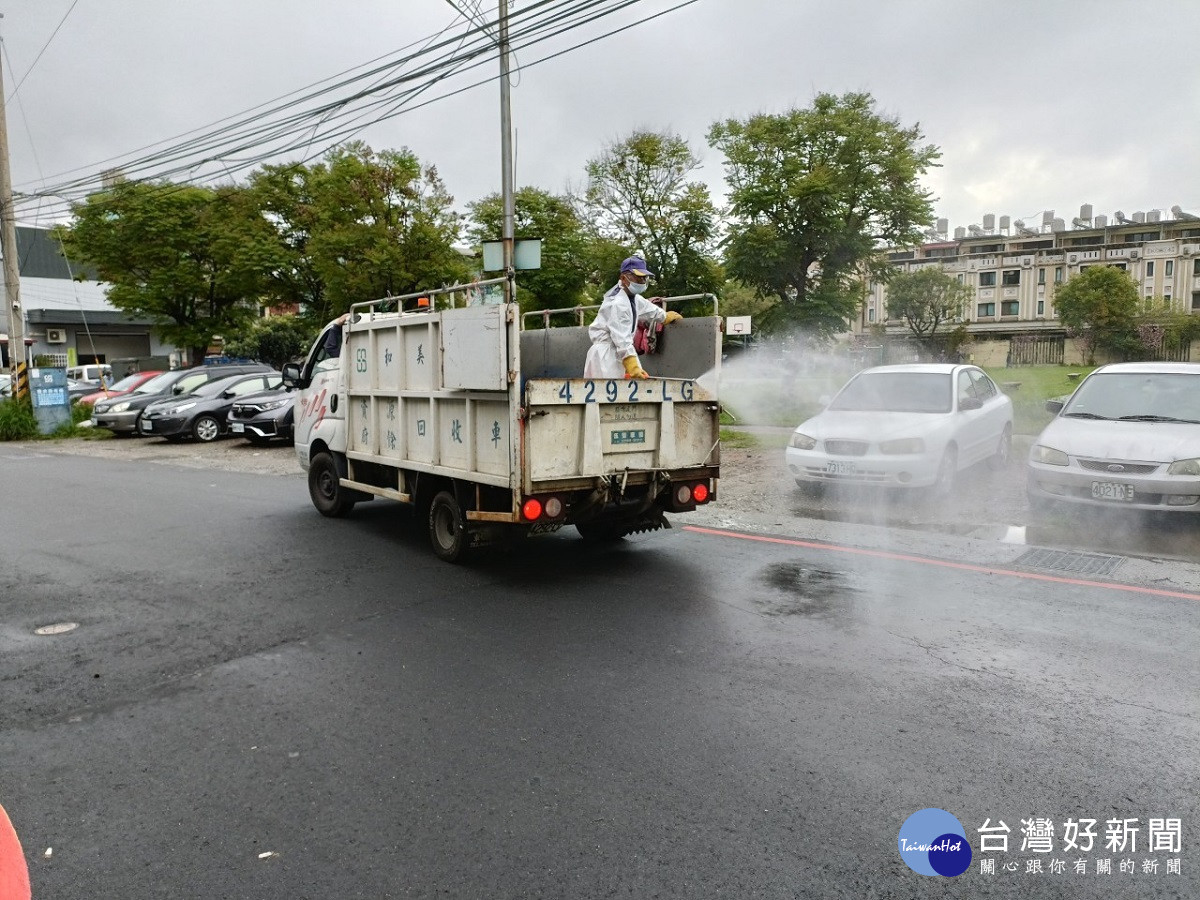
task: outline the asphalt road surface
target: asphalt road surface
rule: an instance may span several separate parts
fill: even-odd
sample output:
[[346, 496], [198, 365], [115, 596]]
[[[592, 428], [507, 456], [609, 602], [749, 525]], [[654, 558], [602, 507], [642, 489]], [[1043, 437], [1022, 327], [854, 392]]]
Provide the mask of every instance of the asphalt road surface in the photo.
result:
[[[1114, 572], [1088, 577], [1022, 561], [1028, 548], [995, 541], [711, 510], [672, 530], [589, 547], [569, 530], [453, 567], [437, 561], [410, 516], [393, 503], [365, 503], [347, 521], [322, 520], [310, 506], [301, 479], [0, 449], [0, 492], [5, 510], [0, 569], [0, 798], [24, 844], [36, 898], [749, 897], [1200, 897], [1198, 839], [1200, 567], [1169, 560], [1124, 560]], [[904, 865], [896, 841], [907, 817], [932, 806], [959, 817], [976, 858], [958, 878], [919, 875]], [[1066, 820], [1097, 819], [1093, 851], [1062, 850]], [[1053, 822], [1052, 852], [1023, 851], [1022, 820]], [[1180, 820], [1179, 850], [1151, 849], [1151, 819]], [[1136, 820], [1136, 847], [1104, 848], [1107, 821]], [[1007, 852], [981, 852], [980, 826], [1009, 828]], [[38, 627], [76, 622], [65, 634], [41, 636]]]

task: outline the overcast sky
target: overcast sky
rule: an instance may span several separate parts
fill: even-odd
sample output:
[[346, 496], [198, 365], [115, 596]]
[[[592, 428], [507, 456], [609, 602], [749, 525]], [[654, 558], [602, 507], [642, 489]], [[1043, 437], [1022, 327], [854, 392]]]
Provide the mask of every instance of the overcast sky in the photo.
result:
[[[920, 126], [944, 156], [926, 180], [951, 228], [979, 223], [987, 212], [1037, 223], [1048, 208], [1069, 222], [1087, 202], [1100, 214], [1181, 207], [1200, 214], [1200, 61], [1190, 46], [1200, 30], [1200, 4], [1191, 0], [1008, 0], [1002, 3], [967, 0], [823, 0], [700, 0], [642, 25], [636, 21], [677, 5], [681, 0], [643, 0], [602, 20], [520, 52], [512, 102], [517, 138], [517, 182], [557, 191], [582, 183], [585, 161], [636, 128], [668, 129], [688, 140], [703, 162], [699, 175], [721, 199], [723, 160], [704, 140], [715, 120], [808, 105], [816, 92], [869, 91], [883, 111]], [[90, 174], [175, 138], [443, 32], [443, 39], [461, 33], [462, 19], [446, 0], [205, 0], [25, 0], [0, 7], [6, 60], [3, 72], [14, 183], [20, 193], [63, 182], [63, 173]], [[500, 187], [499, 91], [495, 81], [365, 128], [356, 135], [376, 148], [407, 146], [438, 169], [459, 208]], [[496, 73], [495, 56], [424, 94], [426, 100]], [[21, 222], [45, 221], [54, 207], [25, 202], [18, 208]], [[619, 33], [535, 66], [529, 63], [615, 28]], [[454, 0], [461, 9], [481, 4], [493, 19], [493, 0]], [[515, 0], [514, 15], [534, 0]]]

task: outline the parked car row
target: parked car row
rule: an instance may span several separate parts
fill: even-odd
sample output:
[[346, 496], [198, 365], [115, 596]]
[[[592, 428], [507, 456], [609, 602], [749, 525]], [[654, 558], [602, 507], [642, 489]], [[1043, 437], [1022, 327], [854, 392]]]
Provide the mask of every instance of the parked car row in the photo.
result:
[[[1095, 369], [1067, 399], [1047, 401], [1046, 408], [1057, 415], [1034, 442], [1027, 463], [1027, 496], [1034, 511], [1104, 507], [1200, 514], [1200, 363], [1145, 362], [1111, 364]], [[787, 466], [798, 485], [867, 484], [895, 488], [930, 488], [937, 494], [949, 493], [960, 472], [984, 460], [999, 468], [1007, 464], [1012, 446], [1012, 402], [982, 370], [970, 365], [918, 364], [874, 367], [851, 378], [818, 414], [799, 425], [785, 450]]]
[[[241, 435], [259, 443], [277, 438], [291, 439], [291, 395], [284, 390], [279, 372], [261, 364], [234, 364], [199, 367], [162, 373], [142, 382], [125, 393], [96, 400], [90, 420], [95, 427], [107, 429], [118, 435], [160, 436], [170, 441], [179, 441], [190, 437], [200, 442], [211, 442], [227, 434]], [[242, 407], [233, 417], [234, 405]]]

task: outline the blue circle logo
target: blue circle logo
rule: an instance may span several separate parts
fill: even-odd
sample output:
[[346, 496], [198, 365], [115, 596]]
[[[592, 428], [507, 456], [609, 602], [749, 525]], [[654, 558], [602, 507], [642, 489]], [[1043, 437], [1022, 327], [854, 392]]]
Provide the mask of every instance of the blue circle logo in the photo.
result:
[[970, 866], [973, 856], [972, 850], [962, 825], [954, 815], [937, 808], [927, 808], [912, 814], [904, 823], [899, 832], [898, 847], [903, 860], [910, 869], [921, 875], [954, 877], [963, 873]]

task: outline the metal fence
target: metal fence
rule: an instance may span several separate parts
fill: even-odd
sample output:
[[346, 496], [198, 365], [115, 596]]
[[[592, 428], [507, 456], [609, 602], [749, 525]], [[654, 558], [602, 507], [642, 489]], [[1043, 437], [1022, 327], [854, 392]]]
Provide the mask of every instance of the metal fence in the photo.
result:
[[1023, 366], [1054, 365], [1063, 365], [1065, 355], [1065, 337], [1061, 335], [1040, 335], [1025, 339], [1011, 339], [1007, 364], [1012, 367]]

